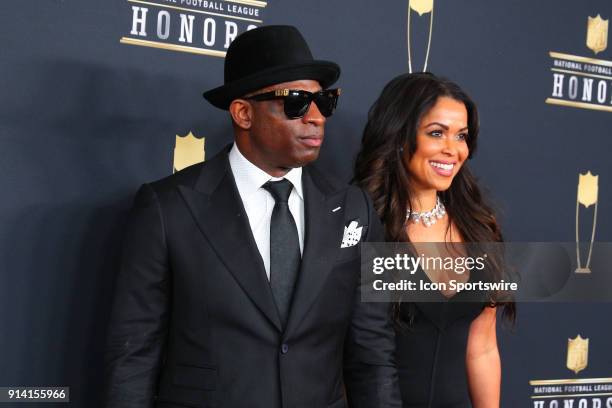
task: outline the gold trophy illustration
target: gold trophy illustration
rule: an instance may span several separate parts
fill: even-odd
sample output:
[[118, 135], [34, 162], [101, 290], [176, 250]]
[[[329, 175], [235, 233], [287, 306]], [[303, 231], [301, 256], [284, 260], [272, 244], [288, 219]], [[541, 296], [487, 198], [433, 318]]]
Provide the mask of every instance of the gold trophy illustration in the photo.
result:
[[[598, 176], [593, 174], [589, 171], [584, 174], [579, 174], [576, 208], [576, 245], [577, 267], [575, 271], [577, 273], [591, 273], [590, 265], [597, 221], [598, 195]], [[580, 235], [579, 214], [580, 204], [587, 208], [594, 204], [592, 227], [588, 253], [587, 256], [586, 264], [582, 267], [580, 249]]]
[[408, 0], [407, 25], [407, 39], [408, 59], [409, 73], [413, 73], [412, 64], [411, 39], [410, 31], [411, 15], [411, 10], [415, 11], [421, 16], [428, 13], [430, 14], [429, 31], [426, 54], [422, 71], [427, 71], [427, 66], [431, 44], [433, 21], [433, 8], [434, 0]]

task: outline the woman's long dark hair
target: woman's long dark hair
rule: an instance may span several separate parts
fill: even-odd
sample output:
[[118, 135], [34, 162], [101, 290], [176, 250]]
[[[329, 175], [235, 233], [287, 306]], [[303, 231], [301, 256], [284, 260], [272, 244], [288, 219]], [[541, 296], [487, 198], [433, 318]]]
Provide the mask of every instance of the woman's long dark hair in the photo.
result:
[[[420, 120], [435, 104], [440, 97], [448, 97], [464, 103], [468, 116], [468, 136], [466, 141], [469, 149], [469, 158], [476, 152], [479, 129], [479, 121], [477, 108], [474, 102], [457, 84], [429, 73], [402, 74], [387, 84], [369, 111], [368, 120], [363, 133], [361, 149], [356, 160], [354, 181], [370, 194], [375, 208], [385, 227], [386, 240], [392, 242], [409, 242], [405, 227], [406, 208], [411, 209], [411, 177], [404, 165], [403, 156], [407, 153], [411, 158], [417, 147], [416, 136]], [[458, 229], [465, 242], [503, 242], [502, 234], [492, 209], [485, 201], [476, 180], [465, 162], [453, 180], [449, 189], [439, 194], [451, 221]], [[515, 303], [506, 302], [503, 312], [504, 316], [513, 321], [515, 317]]]

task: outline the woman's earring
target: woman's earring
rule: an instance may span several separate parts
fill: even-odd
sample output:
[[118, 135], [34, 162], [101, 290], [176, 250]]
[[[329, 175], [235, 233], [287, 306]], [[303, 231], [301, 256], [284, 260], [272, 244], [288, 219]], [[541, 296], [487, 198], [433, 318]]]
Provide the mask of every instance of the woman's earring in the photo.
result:
[[405, 148], [401, 147], [399, 149], [400, 153], [403, 153], [404, 149]]

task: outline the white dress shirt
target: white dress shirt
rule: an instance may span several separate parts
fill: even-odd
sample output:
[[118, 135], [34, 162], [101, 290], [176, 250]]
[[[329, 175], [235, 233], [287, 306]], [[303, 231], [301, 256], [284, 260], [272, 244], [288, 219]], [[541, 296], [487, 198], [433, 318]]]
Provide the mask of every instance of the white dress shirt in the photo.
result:
[[[239, 150], [235, 142], [229, 154], [229, 161], [239, 194], [245, 209], [253, 236], [263, 261], [268, 279], [270, 278], [270, 231], [271, 217], [275, 202], [273, 196], [262, 187], [268, 180], [277, 181], [283, 179], [273, 177], [249, 161]], [[293, 168], [283, 177], [292, 183], [293, 187], [288, 200], [288, 206], [296, 224], [299, 240], [300, 250], [303, 254], [304, 220], [304, 203], [302, 185], [302, 168]]]

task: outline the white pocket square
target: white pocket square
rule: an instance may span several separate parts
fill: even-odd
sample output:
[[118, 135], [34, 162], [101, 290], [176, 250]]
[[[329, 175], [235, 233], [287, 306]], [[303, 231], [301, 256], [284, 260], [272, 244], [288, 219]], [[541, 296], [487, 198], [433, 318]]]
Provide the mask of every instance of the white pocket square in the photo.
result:
[[362, 233], [363, 226], [358, 226], [358, 221], [351, 221], [348, 226], [344, 226], [344, 233], [341, 245], [341, 248], [345, 248], [354, 246], [360, 241]]

